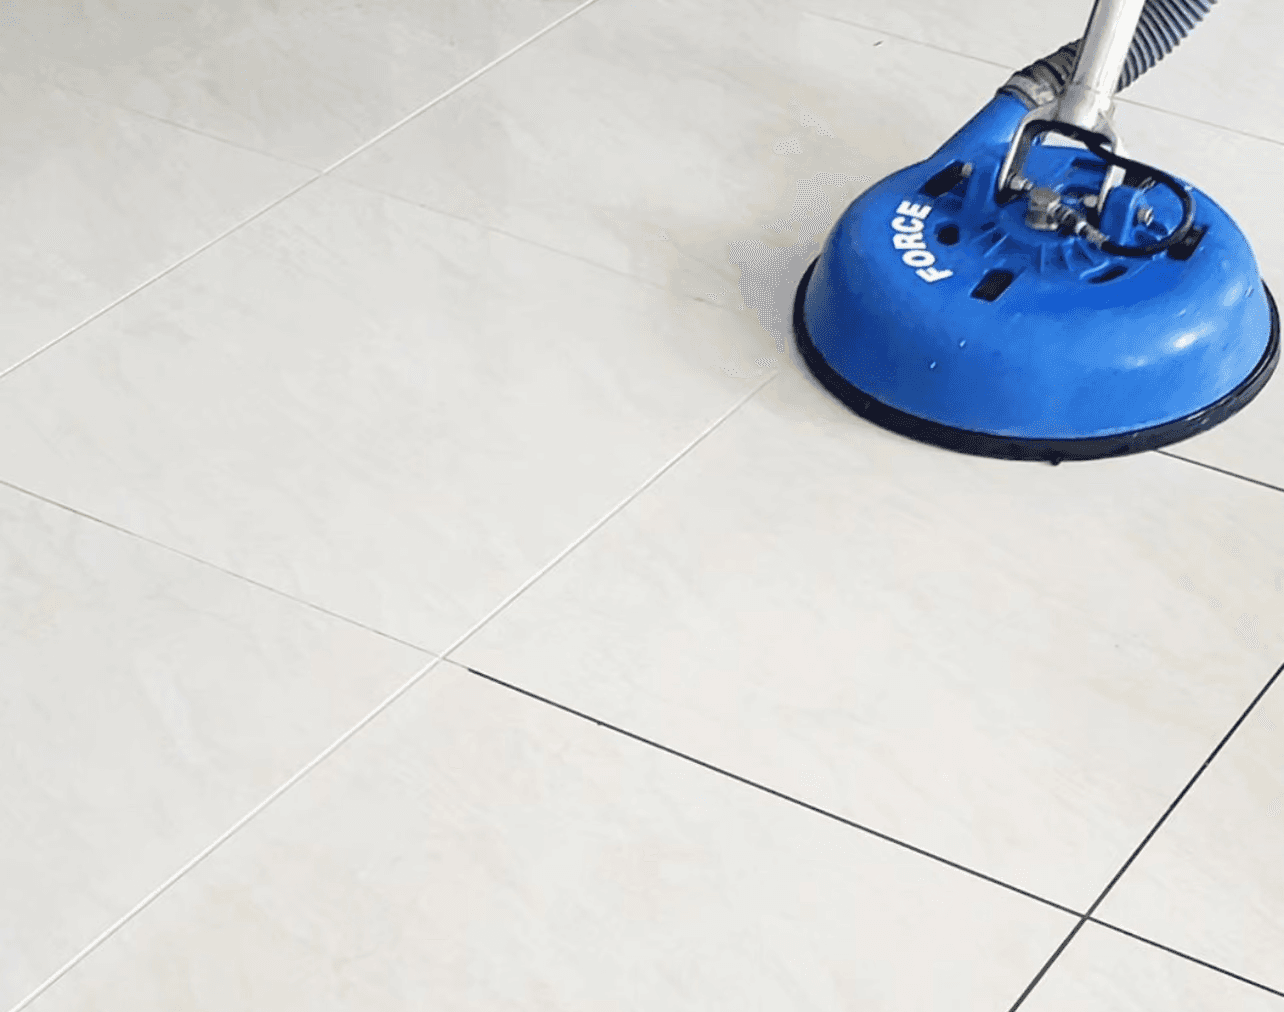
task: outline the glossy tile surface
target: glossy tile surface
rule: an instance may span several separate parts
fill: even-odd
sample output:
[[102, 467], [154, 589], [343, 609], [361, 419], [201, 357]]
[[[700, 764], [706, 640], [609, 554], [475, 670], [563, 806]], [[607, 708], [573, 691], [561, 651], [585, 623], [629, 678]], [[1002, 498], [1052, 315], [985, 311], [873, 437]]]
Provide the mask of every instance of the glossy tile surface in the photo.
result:
[[[1230, 129], [1284, 142], [1284, 104], [1280, 97], [1284, 68], [1278, 58], [1278, 6], [1271, 0], [1222, 0], [1179, 45], [1120, 95], [1120, 105], [1137, 104], [1165, 110]], [[793, 6], [866, 28], [1017, 70], [1082, 36], [1093, 8], [1092, 0], [1015, 6], [1006, 0], [974, 0], [966, 4], [924, 0], [896, 3], [879, 0], [793, 0]]]
[[323, 169], [578, 6], [578, 0], [471, 0], [467, 3], [420, 3], [392, 0], [372, 4], [349, 0], [125, 0], [88, 4], [34, 0], [10, 0], [5, 9], [6, 28], [0, 43], [6, 65], [84, 94], [318, 169]]
[[458, 651], [455, 658], [549, 697], [1079, 909], [1088, 906], [1284, 656], [1284, 503], [1279, 494], [1154, 455], [1076, 467], [1023, 466], [947, 454], [881, 433], [815, 397], [811, 385], [790, 369], [651, 488]]
[[308, 171], [121, 109], [111, 107], [6, 71], [0, 74], [0, 118], [5, 132], [0, 174], [0, 373], [288, 192], [309, 177]]
[[0, 1005], [7, 1010], [430, 660], [426, 655], [120, 532], [0, 485], [0, 679], [4, 686], [0, 717]]
[[644, 4], [598, 4], [338, 169], [340, 177], [479, 221], [732, 308], [753, 295], [741, 278], [743, 261], [806, 254], [853, 196], [889, 172], [926, 156], [1005, 81], [1005, 72], [763, 0], [731, 4], [667, 0]]
[[327, 1012], [340, 1009], [568, 1010], [686, 1008], [807, 1009], [1006, 1008], [1072, 923], [1071, 917], [798, 808], [446, 665], [436, 671], [333, 758], [45, 994], [34, 1007], [44, 1012], [97, 1009], [127, 991], [135, 1010]]
[[1279, 856], [1284, 853], [1284, 680], [1277, 681], [1098, 911], [1101, 919], [1284, 991], [1284, 867]]
[[[480, 0], [476, 3], [265, 0], [12, 0], [3, 11], [0, 392], [0, 1010], [215, 1010], [937, 1009], [1009, 1012], [1075, 922], [1102, 890], [1167, 811], [1170, 816], [1100, 911], [1146, 942], [1090, 924], [1052, 965], [1022, 1009], [1281, 1011], [1281, 720], [1277, 688], [1173, 810], [1174, 801], [1284, 657], [1284, 378], [1229, 422], [1160, 454], [1055, 468], [964, 458], [891, 436], [847, 413], [800, 366], [788, 320], [798, 280], [840, 210], [871, 182], [930, 154], [1020, 66], [1077, 35], [1092, 4], [850, 0]], [[1223, 203], [1250, 239], [1267, 283], [1284, 296], [1280, 74], [1271, 48], [1284, 19], [1267, 0], [1235, 0], [1121, 99], [1117, 120], [1132, 155], [1185, 177]], [[451, 647], [453, 657], [396, 697], [429, 654]]]
[[1214, 1009], [1224, 1012], [1277, 1012], [1284, 1007], [1284, 996], [1277, 995], [1097, 925], [1087, 924], [1021, 1007], [1022, 1012], [1146, 1012], [1203, 1012]]
[[6, 380], [0, 406], [0, 476], [425, 647], [442, 650], [622, 500], [761, 381], [754, 359], [771, 352], [770, 337], [748, 319], [669, 294], [593, 265], [346, 184], [323, 179]]

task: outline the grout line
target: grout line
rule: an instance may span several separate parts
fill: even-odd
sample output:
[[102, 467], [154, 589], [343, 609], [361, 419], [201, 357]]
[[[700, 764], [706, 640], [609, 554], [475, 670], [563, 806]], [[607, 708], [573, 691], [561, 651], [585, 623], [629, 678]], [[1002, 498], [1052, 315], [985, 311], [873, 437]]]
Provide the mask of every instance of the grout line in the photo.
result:
[[16, 362], [0, 371], [0, 381], [19, 368], [25, 365], [142, 291], [148, 288], [209, 249], [333, 172], [392, 133], [444, 100], [599, 0], [585, 0], [579, 5], [458, 82], [315, 175], [294, 187], [249, 216], [179, 259]]
[[881, 35], [914, 45], [926, 48], [949, 55], [992, 66], [1005, 70], [1010, 74], [1017, 70], [1005, 63], [952, 49], [879, 27], [856, 21], [830, 13], [815, 11], [806, 11], [813, 16], [832, 21], [868, 32], [872, 34]]
[[1256, 485], [1279, 492], [1284, 492], [1284, 488], [1270, 483], [1212, 465], [1198, 460], [1161, 449], [1153, 451], [1161, 455], [1200, 467]]
[[1280, 665], [1271, 676], [1161, 816], [1108, 883], [1088, 910], [1066, 938], [1038, 972], [1011, 1008], [1009, 1012], [1016, 1012], [1083, 926], [1095, 913], [1113, 889], [1164, 825], [1175, 810], [1193, 788], [1230, 740], [1284, 673], [1284, 665]]
[[248, 153], [313, 173], [318, 171], [316, 167], [224, 136], [123, 103], [118, 100], [99, 96], [51, 75], [47, 75], [39, 71], [17, 70], [12, 73], [51, 91], [57, 91], [91, 105], [142, 118]]
[[1037, 973], [1012, 1006], [1010, 1012], [1016, 1012], [1046, 975], [1050, 968], [1055, 963], [1077, 935], [1086, 922], [1087, 918], [1081, 916], [1069, 933]]
[[[562, 257], [573, 259], [586, 265], [609, 272], [618, 277], [665, 292], [674, 292], [668, 286], [639, 274], [628, 272], [569, 250], [559, 248], [529, 237], [512, 232], [474, 217], [470, 217], [405, 196], [387, 191], [379, 187], [366, 183], [344, 178], [341, 184], [435, 215], [439, 215], [460, 223], [468, 225]], [[681, 297], [697, 301], [704, 301], [697, 296], [687, 295]], [[701, 265], [713, 270], [706, 263]]]
[[1087, 919], [1092, 923], [1115, 932], [1176, 957], [1203, 967], [1279, 997], [1284, 997], [1284, 992], [1227, 969], [1143, 936], [1136, 934], [1111, 923], [1092, 917]]
[[494, 684], [690, 763], [824, 817], [910, 852], [1077, 918], [1085, 916], [1079, 912], [1000, 879], [818, 806], [633, 732], [474, 668], [468, 667], [471, 673]]
[[1106, 886], [1085, 916], [1091, 917], [1145, 848], [1157, 834], [1178, 806], [1190, 792], [1229, 742], [1232, 737], [1241, 727], [1284, 673], [1284, 665], [1280, 666], [1271, 676], [1231, 727], [1222, 738], [1141, 842]]
[[102, 518], [0, 478], [0, 485], [53, 507], [180, 557], [185, 560], [213, 570], [289, 601], [416, 651], [434, 656], [440, 656], [436, 651], [409, 641], [311, 601], [301, 598], [245, 575]]
[[452, 86], [432, 100], [407, 115], [325, 169], [322, 174], [328, 175], [386, 137], [452, 95], [478, 78], [598, 1], [594, 0], [585, 0], [577, 6], [520, 43]]
[[320, 179], [319, 175], [304, 181], [244, 219], [182, 257], [170, 265], [94, 312], [42, 346], [0, 371], [1, 380], [79, 331], [123, 303], [167, 276], [212, 247], [253, 222]]
[[1221, 131], [1259, 141], [1276, 145], [1284, 145], [1284, 140], [1205, 120], [1183, 113], [1124, 97], [1119, 97], [1115, 100], [1120, 103], [1172, 116]]
[[436, 667], [521, 596], [531, 587], [690, 453], [777, 376], [778, 372], [772, 371], [642, 483], [469, 628], [442, 653], [417, 670], [410, 678], [331, 744], [303, 766], [236, 822], [105, 929], [9, 1011], [22, 1012], [57, 982], [229, 840], [408, 692]]
[[[859, 22], [830, 13], [815, 11], [805, 11], [810, 15], [835, 22], [949, 55], [1005, 70], [1010, 74], [1017, 72], [1021, 68], [998, 61], [945, 47], [880, 27]], [[1284, 145], [1284, 139], [1258, 134], [1245, 130], [1197, 118], [1178, 111], [1124, 97], [1118, 92], [1115, 101], [1172, 116], [1229, 133], [1275, 145]], [[1029, 64], [1042, 57], [1032, 57]]]

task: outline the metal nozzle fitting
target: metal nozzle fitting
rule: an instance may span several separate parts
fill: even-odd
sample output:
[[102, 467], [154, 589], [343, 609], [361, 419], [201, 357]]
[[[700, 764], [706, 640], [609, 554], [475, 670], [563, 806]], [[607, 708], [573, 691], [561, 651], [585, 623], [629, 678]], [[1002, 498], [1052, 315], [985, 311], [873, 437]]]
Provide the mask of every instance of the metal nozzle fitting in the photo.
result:
[[1054, 213], [1060, 206], [1060, 196], [1056, 191], [1049, 188], [1036, 186], [1029, 190], [1029, 202], [1025, 222], [1028, 227], [1043, 231], [1053, 231], [1061, 226], [1061, 218]]

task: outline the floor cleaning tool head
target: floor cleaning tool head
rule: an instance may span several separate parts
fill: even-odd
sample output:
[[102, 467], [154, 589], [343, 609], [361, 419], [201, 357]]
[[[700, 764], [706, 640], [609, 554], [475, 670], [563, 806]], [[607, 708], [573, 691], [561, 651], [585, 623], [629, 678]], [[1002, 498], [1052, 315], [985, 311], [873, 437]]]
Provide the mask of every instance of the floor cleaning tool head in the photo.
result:
[[1085, 37], [1015, 75], [982, 110], [928, 160], [893, 174], [858, 197], [842, 215], [799, 285], [793, 322], [802, 356], [824, 386], [861, 416], [906, 436], [962, 452], [1001, 458], [1053, 462], [1111, 457], [1165, 446], [1214, 426], [1246, 405], [1265, 386], [1279, 358], [1279, 315], [1245, 235], [1211, 197], [1175, 177], [1125, 157], [1110, 118], [1114, 93], [1168, 53], [1216, 0], [1097, 0]]

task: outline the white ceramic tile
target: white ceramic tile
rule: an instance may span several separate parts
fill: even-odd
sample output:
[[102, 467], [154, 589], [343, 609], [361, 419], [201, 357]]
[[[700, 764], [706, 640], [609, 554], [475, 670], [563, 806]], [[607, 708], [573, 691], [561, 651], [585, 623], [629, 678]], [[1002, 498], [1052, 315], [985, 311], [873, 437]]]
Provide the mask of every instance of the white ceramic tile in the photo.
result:
[[[1018, 5], [1004, 0], [971, 0], [966, 5], [945, 0], [916, 0], [890, 3], [883, 0], [791, 0], [792, 6], [881, 33], [886, 33], [941, 49], [947, 53], [959, 54], [1005, 66], [1011, 72], [1051, 53], [1081, 35], [1092, 10], [1092, 0], [1023, 0]], [[925, 53], [924, 60], [937, 58]]]
[[1021, 1012], [1177, 1012], [1280, 1012], [1284, 1007], [1284, 998], [1092, 923], [1085, 926], [1021, 1006]]
[[4, 134], [0, 173], [0, 372], [297, 186], [311, 174], [307, 170], [228, 145], [152, 119], [81, 98], [8, 72], [0, 74], [0, 121]]
[[[1284, 10], [1273, 0], [1228, 0], [1217, 4], [1177, 48], [1120, 95], [1121, 104], [1138, 103], [1284, 142], [1284, 64], [1278, 58], [1278, 39], [1284, 23]], [[889, 3], [882, 0], [793, 0], [792, 5], [869, 29], [1002, 65], [1010, 71], [1030, 64], [1082, 35], [1093, 7], [1092, 0], [1026, 0], [1020, 4], [1005, 0], [919, 0]]]
[[1284, 803], [1284, 683], [1278, 682], [1210, 766], [1097, 912], [1100, 918], [1246, 976], [1284, 992]]
[[766, 0], [739, 3], [659, 0], [647, 3], [596, 5], [341, 167], [341, 177], [510, 231], [731, 307], [754, 298], [744, 264], [806, 256], [850, 198], [887, 173], [927, 156], [1007, 80], [1003, 70], [875, 34]]
[[452, 1009], [485, 1012], [711, 1009], [901, 1010], [915, 1008], [1006, 1009], [1073, 923], [1069, 916], [881, 841], [565, 713], [444, 665], [32, 1005], [32, 1012], [99, 1009], [128, 993], [130, 1009], [196, 1012]]
[[791, 368], [452, 656], [468, 664], [1079, 909], [1089, 904], [1167, 806], [1284, 653], [1284, 496], [1155, 454], [1058, 468], [962, 457], [897, 438], [848, 415]]
[[6, 379], [0, 406], [0, 476], [429, 649], [443, 649], [662, 467], [765, 377], [773, 347], [757, 321], [685, 299], [575, 259], [349, 185], [323, 179]]
[[408, 679], [430, 659], [414, 650], [0, 485], [0, 761], [0, 1007], [9, 1008]]
[[1194, 31], [1156, 67], [1120, 95], [1122, 99], [1178, 112], [1195, 119], [1284, 143], [1284, 61], [1279, 60], [1279, 42], [1284, 26], [1284, 8], [1272, 0], [1221, 0]]
[[33, 0], [9, 0], [0, 48], [8, 68], [22, 69], [81, 92], [320, 169], [328, 165], [577, 7], [580, 0], [438, 0], [434, 2], [335, 0], [119, 0], [84, 5]]

